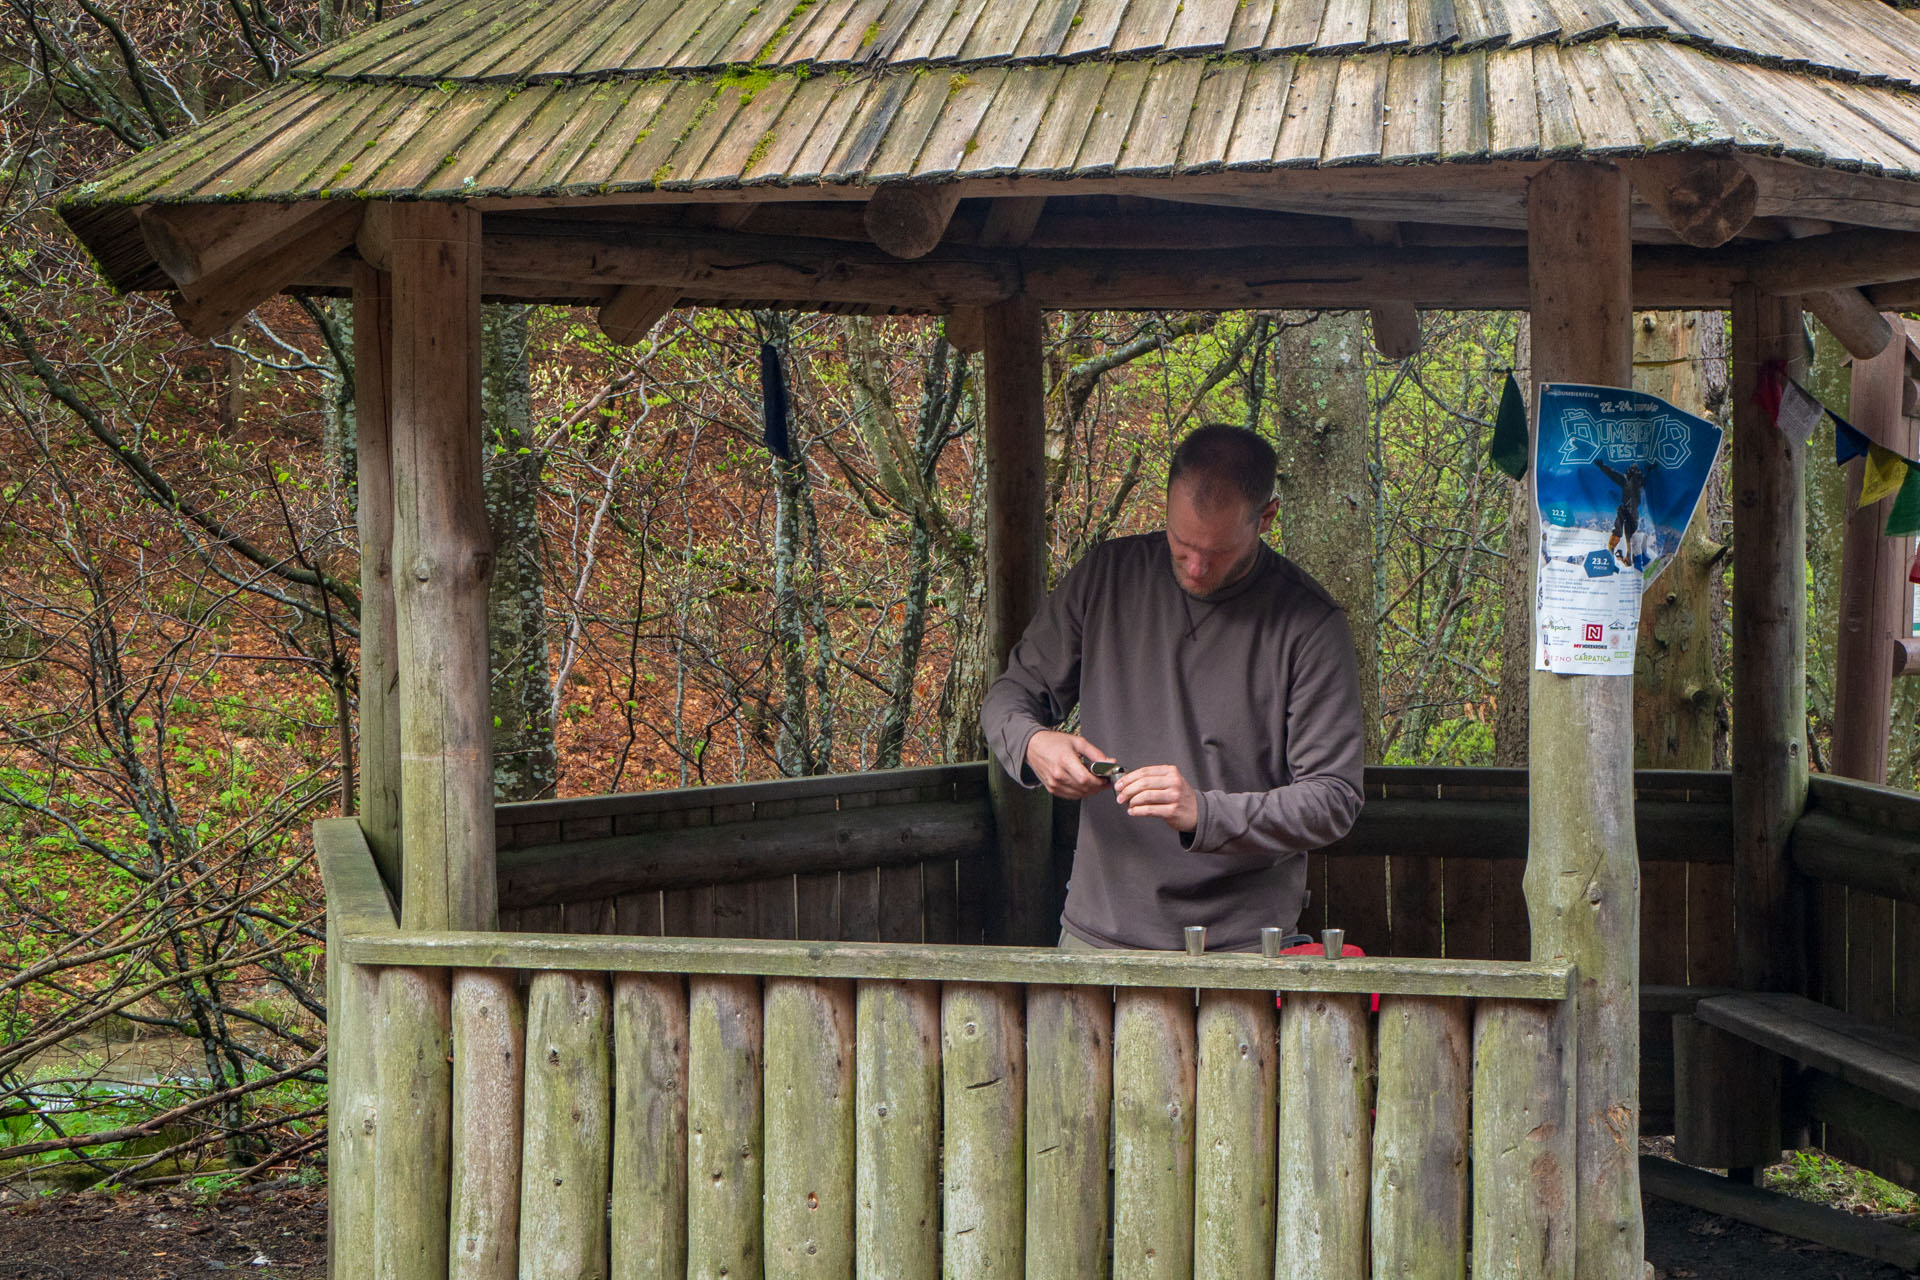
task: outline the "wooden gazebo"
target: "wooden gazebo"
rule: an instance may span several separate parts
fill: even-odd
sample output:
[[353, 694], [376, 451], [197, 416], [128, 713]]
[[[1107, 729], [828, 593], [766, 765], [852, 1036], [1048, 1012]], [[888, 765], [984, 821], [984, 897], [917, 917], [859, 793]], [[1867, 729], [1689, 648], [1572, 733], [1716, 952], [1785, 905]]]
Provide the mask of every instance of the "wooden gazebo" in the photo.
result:
[[[1762, 366], [1803, 360], [1802, 306], [1864, 357], [1888, 345], [1884, 315], [1920, 298], [1920, 26], [1877, 0], [1185, 0], [799, 0], [430, 0], [296, 66], [270, 91], [98, 177], [62, 209], [116, 286], [172, 292], [183, 325], [208, 336], [283, 289], [354, 297], [363, 563], [363, 818], [316, 824], [329, 895], [334, 1272], [337, 1277], [895, 1275], [1461, 1276], [1640, 1277], [1641, 865], [1688, 863], [1720, 891], [1680, 910], [1681, 934], [1725, 943], [1726, 973], [1669, 997], [1684, 1016], [1705, 985], [1798, 994], [1821, 947], [1800, 906], [1806, 873], [1915, 901], [1913, 806], [1888, 792], [1836, 784], [1809, 793], [1804, 744], [1803, 448], [1762, 418], [1752, 395]], [[1535, 379], [1629, 386], [1634, 308], [1730, 308], [1734, 332], [1735, 681], [1733, 775], [1632, 775], [1630, 680], [1532, 676], [1534, 790], [1514, 771], [1373, 770], [1362, 824], [1322, 872], [1336, 924], [1372, 920], [1394, 957], [1356, 962], [1044, 950], [1064, 823], [983, 766], [499, 808], [491, 798], [478, 379], [481, 299], [592, 304], [610, 335], [631, 340], [678, 304], [944, 314], [986, 352], [990, 633], [1003, 656], [1043, 590], [1041, 312], [1051, 309], [1370, 308], [1381, 345], [1404, 351], [1425, 308], [1528, 308]], [[1778, 1152], [1780, 1059], [1726, 1050], [1739, 1018], [1701, 1008], [1680, 1038], [1680, 1128], [1736, 1168]], [[1838, 1110], [1882, 1097], [1837, 1066], [1824, 1099]], [[1524, 905], [1504, 871], [1526, 858]]]

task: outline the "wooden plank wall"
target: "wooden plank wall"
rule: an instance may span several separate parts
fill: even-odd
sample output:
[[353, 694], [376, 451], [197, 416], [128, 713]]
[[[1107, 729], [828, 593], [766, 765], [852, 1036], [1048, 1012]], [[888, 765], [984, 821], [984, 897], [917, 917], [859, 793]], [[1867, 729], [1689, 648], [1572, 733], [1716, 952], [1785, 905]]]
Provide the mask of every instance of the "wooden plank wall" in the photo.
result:
[[[1376, 1021], [1364, 995], [1291, 990], [1279, 1008], [1269, 992], [936, 981], [540, 971], [523, 990], [510, 970], [470, 970], [460, 980], [501, 1007], [452, 1020], [454, 1149], [493, 1156], [454, 1162], [449, 1199], [463, 1244], [501, 1273], [548, 1276], [881, 1274], [900, 1277], [1299, 1276], [1357, 1280], [1372, 1274], [1464, 1274], [1571, 1277], [1569, 1218], [1539, 1206], [1572, 1199], [1571, 1028], [1564, 1001], [1385, 995]], [[519, 1141], [502, 1149], [500, 1116], [522, 1116]]]
[[[820, 871], [524, 907], [502, 900], [502, 931], [945, 943], [982, 940], [981, 900], [962, 889], [979, 881], [982, 869], [973, 859], [946, 859], [862, 869]], [[962, 765], [500, 806], [497, 821], [498, 848], [507, 851], [644, 833], [788, 820], [802, 816], [940, 801], [986, 801], [984, 768]]]
[[[1920, 1037], [1920, 905], [1838, 883], [1817, 883], [1813, 888], [1808, 910], [1811, 936], [1810, 994], [1822, 1002], [1878, 1025]], [[1810, 784], [1808, 813], [1842, 818], [1850, 827], [1911, 842], [1920, 841], [1920, 796], [1831, 777], [1815, 777]], [[1920, 1184], [1920, 1152], [1830, 1124], [1816, 1128], [1812, 1136], [1831, 1154], [1873, 1170], [1905, 1186]]]

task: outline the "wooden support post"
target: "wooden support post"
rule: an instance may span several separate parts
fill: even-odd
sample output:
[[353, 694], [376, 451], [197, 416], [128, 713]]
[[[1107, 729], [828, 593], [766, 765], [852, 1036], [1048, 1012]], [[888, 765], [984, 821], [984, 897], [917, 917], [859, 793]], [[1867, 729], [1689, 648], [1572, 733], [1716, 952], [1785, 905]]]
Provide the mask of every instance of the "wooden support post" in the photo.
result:
[[693, 977], [689, 988], [687, 1094], [686, 1276], [754, 1277], [763, 1271], [762, 1190], [762, 1044], [763, 1012], [758, 978], [714, 975]]
[[1781, 1058], [1688, 1014], [1672, 1015], [1675, 1087], [1675, 1158], [1693, 1166], [1718, 1168], [1764, 1167], [1777, 1160], [1781, 1147]]
[[374, 1154], [379, 1111], [374, 1040], [378, 990], [378, 970], [346, 962], [335, 911], [327, 912], [328, 1079], [329, 1280], [364, 1280], [372, 1275], [372, 1241], [376, 1214]]
[[[1525, 883], [1535, 960], [1571, 962], [1578, 968], [1577, 1162], [1576, 1249], [1582, 1279], [1641, 1280], [1645, 1236], [1638, 1180], [1638, 1053], [1639, 885], [1632, 785], [1633, 724], [1631, 676], [1571, 676], [1533, 671], [1530, 684], [1530, 839]], [[1533, 178], [1528, 193], [1530, 301], [1534, 380], [1631, 387], [1632, 317], [1629, 194], [1625, 176], [1610, 166], [1562, 161]]]
[[[1001, 671], [1045, 594], [1047, 569], [1045, 418], [1041, 312], [1024, 295], [985, 309], [985, 369], [987, 501], [987, 631], [994, 672]], [[1014, 945], [1044, 945], [1057, 925], [1050, 912], [1051, 797], [1041, 788], [1023, 788], [996, 765], [990, 765], [990, 801], [994, 819], [999, 874], [997, 942]]]
[[1026, 1054], [1023, 987], [950, 982], [942, 992], [942, 1074], [944, 1085], [944, 1160], [943, 1265], [947, 1275], [1021, 1276], [1024, 1271]]
[[[1905, 601], [1908, 542], [1882, 536], [1892, 495], [1862, 509], [1858, 504], [1864, 465], [1854, 465], [1847, 477], [1832, 758], [1833, 773], [1876, 783], [1885, 783], [1893, 671], [1887, 655], [1905, 631], [1900, 614]], [[1905, 456], [1913, 454], [1914, 434], [1911, 420], [1903, 416], [1906, 342], [1893, 343], [1872, 359], [1855, 359], [1851, 374], [1850, 421], [1872, 440]], [[1898, 315], [1882, 318], [1905, 337]]]
[[481, 485], [480, 370], [480, 217], [464, 205], [416, 201], [385, 208], [393, 270], [392, 455], [395, 504], [394, 576], [398, 629], [401, 772], [402, 922], [409, 929], [488, 929], [496, 919], [494, 828], [487, 606], [492, 550]]
[[608, 1275], [608, 1209], [612, 1139], [611, 1006], [606, 975], [595, 972], [542, 971], [533, 975], [528, 994], [524, 1102], [524, 1167], [520, 1200], [520, 1280], [561, 1280]]
[[1378, 1027], [1378, 1077], [1372, 1157], [1371, 1242], [1374, 1276], [1465, 1277], [1467, 1258], [1467, 1193], [1471, 1041], [1467, 1000], [1387, 996], [1382, 999]]
[[1034, 985], [1028, 988], [1028, 1086], [1026, 1124], [1026, 1276], [1033, 1280], [1105, 1280], [1107, 1274], [1109, 1117], [1112, 1094], [1112, 995], [1107, 987]]
[[642, 341], [660, 320], [678, 304], [680, 293], [675, 288], [639, 285], [625, 285], [599, 310], [597, 318], [600, 328], [609, 339], [620, 345], [634, 345]]
[[609, 1277], [613, 1280], [684, 1280], [687, 1274], [688, 1142], [688, 995], [683, 977], [622, 972], [613, 979], [614, 1116]]
[[[1473, 1183], [1472, 1274], [1475, 1280], [1574, 1280], [1577, 1221], [1570, 1220], [1567, 1207], [1576, 1201], [1574, 1097], [1577, 1023], [1570, 1005], [1483, 999], [1476, 1004], [1473, 1043], [1472, 1179]], [[1635, 1263], [1634, 1280], [1644, 1277], [1644, 1265]]]
[[1277, 1177], [1274, 1276], [1315, 1277], [1319, 1280], [1366, 1280], [1370, 1273], [1367, 1241], [1373, 1062], [1367, 997], [1302, 991], [1288, 996], [1280, 1017], [1277, 1127], [1278, 1149], [1286, 1153]]
[[526, 1015], [514, 972], [502, 970], [458, 970], [452, 976], [453, 1103], [450, 1280], [513, 1280], [519, 1273], [523, 1077], [525, 1073]]
[[371, 1234], [372, 1272], [345, 1270], [347, 1277], [370, 1274], [382, 1280], [444, 1280], [448, 1276], [452, 1094], [449, 970], [436, 968], [393, 967], [380, 970], [373, 1032], [378, 1116], [373, 1155], [374, 1215]]
[[1807, 964], [1787, 842], [1792, 825], [1804, 808], [1807, 785], [1805, 741], [1805, 448], [1771, 423], [1754, 396], [1764, 365], [1775, 360], [1798, 377], [1806, 360], [1804, 332], [1795, 299], [1766, 296], [1750, 285], [1738, 287], [1732, 311], [1732, 396], [1734, 419], [1731, 468], [1736, 566], [1732, 591], [1732, 765], [1737, 983], [1747, 990], [1799, 991]]
[[857, 1275], [898, 1277], [902, 1280], [936, 1280], [940, 1273], [938, 1182], [938, 1142], [941, 1089], [939, 987], [931, 982], [860, 982], [857, 991], [855, 1214], [854, 1258]]
[[361, 561], [361, 589], [359, 701], [360, 821], [370, 850], [390, 888], [401, 884], [399, 663], [393, 575], [394, 502], [391, 449], [392, 296], [390, 275], [363, 264], [356, 266], [353, 293], [357, 488], [356, 515]]
[[[1195, 1273], [1196, 1202], [1194, 1193], [1196, 1064], [1196, 1020], [1194, 992], [1186, 988], [1119, 989], [1114, 1006], [1112, 1123], [1114, 1133], [1113, 1280], [1189, 1280]], [[1272, 1157], [1271, 1108], [1263, 1132], [1268, 1147], [1254, 1158]], [[1216, 1229], [1211, 1206], [1201, 1205], [1202, 1231]], [[1268, 1065], [1271, 1069], [1272, 1019], [1268, 1016]], [[1251, 1142], [1259, 1135], [1249, 1132], [1229, 1136]]]
[[855, 1082], [855, 997], [851, 982], [769, 978], [765, 985], [764, 1186], [763, 1215], [769, 1275], [782, 1277], [847, 1276], [854, 1272]]
[[[1273, 1274], [1277, 1132], [1276, 1009], [1267, 991], [1203, 991], [1197, 1021], [1197, 1069], [1193, 1127], [1193, 1275], [1199, 1280], [1261, 1280]], [[1330, 1075], [1340, 1074], [1335, 1062], [1316, 1058], [1316, 1066]], [[1324, 1115], [1328, 1130], [1338, 1129], [1343, 1116]], [[1367, 1065], [1363, 1053], [1357, 1056], [1363, 1073]], [[1339, 1275], [1335, 1268], [1311, 1274]], [[1289, 1162], [1302, 1153], [1290, 1149]]]

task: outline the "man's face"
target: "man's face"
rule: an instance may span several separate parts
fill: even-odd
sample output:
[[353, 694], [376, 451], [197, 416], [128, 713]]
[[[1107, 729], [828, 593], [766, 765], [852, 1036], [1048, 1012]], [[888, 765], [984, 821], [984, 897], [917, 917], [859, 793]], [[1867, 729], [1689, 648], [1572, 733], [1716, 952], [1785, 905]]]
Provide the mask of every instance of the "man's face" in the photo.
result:
[[1262, 536], [1270, 528], [1277, 508], [1277, 499], [1258, 507], [1235, 496], [1214, 505], [1196, 505], [1191, 484], [1184, 478], [1168, 488], [1166, 506], [1166, 528], [1174, 575], [1181, 588], [1193, 596], [1211, 595], [1244, 576], [1253, 565]]

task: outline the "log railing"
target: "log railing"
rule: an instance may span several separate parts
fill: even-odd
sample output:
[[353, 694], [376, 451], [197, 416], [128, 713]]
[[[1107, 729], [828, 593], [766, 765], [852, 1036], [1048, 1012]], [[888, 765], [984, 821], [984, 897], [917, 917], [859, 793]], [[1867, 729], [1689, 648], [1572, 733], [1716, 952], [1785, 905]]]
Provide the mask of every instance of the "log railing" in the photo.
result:
[[1353, 1276], [1462, 1271], [1470, 1251], [1475, 1276], [1571, 1276], [1570, 974], [1553, 966], [1462, 960], [1337, 960], [746, 940], [401, 932], [355, 822], [329, 819], [314, 828], [328, 892], [333, 1023], [334, 1276], [945, 1276]]

